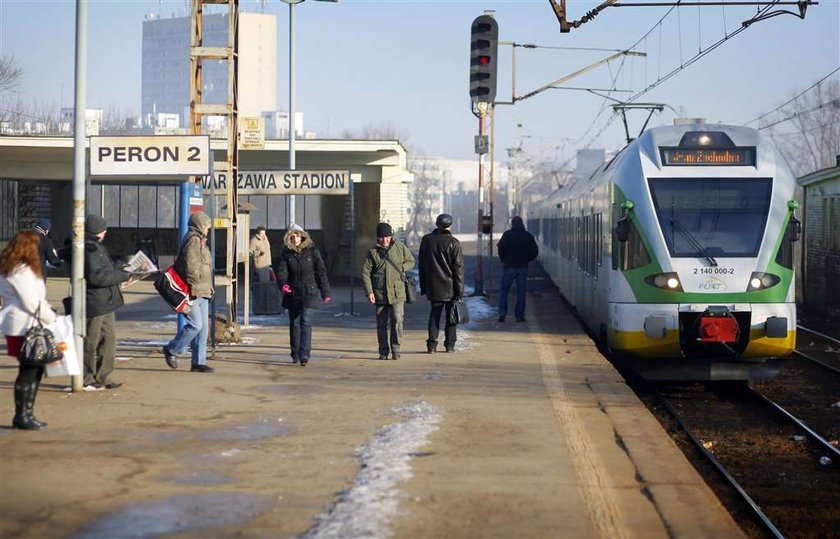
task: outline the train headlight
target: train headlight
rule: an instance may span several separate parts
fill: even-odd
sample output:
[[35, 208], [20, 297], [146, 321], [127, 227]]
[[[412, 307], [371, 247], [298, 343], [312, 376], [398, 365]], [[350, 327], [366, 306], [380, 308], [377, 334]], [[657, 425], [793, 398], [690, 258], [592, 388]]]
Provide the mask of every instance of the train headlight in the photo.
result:
[[777, 276], [772, 274], [760, 272], [752, 272], [747, 289], [748, 292], [751, 291], [763, 290], [771, 287], [780, 282], [780, 278]]
[[646, 283], [655, 287], [662, 289], [674, 291], [681, 291], [683, 290], [677, 273], [673, 272], [665, 273], [651, 275], [645, 278]]

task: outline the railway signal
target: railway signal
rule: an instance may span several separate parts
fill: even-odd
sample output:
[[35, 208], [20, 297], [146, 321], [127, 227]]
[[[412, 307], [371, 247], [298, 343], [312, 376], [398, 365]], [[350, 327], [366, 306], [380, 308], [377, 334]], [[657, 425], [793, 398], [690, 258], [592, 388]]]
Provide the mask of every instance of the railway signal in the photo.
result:
[[471, 30], [470, 85], [470, 96], [473, 101], [479, 103], [493, 103], [496, 93], [498, 58], [498, 25], [495, 19], [489, 15], [481, 15], [472, 21]]

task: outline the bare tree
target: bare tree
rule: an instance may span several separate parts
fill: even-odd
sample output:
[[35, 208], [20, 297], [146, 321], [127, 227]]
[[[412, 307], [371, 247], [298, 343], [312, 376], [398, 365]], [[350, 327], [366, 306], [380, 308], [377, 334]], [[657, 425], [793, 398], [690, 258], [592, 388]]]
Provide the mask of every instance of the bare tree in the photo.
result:
[[31, 106], [30, 110], [26, 114], [32, 121], [32, 134], [47, 135], [58, 134], [60, 131], [60, 122], [61, 118], [58, 104], [54, 101], [36, 100]]
[[13, 56], [3, 55], [0, 58], [0, 92], [3, 92], [15, 89], [21, 81], [23, 76], [23, 70], [17, 64]]
[[409, 160], [408, 168], [414, 175], [414, 180], [409, 191], [409, 198], [411, 213], [407, 229], [407, 236], [406, 241], [409, 246], [417, 245], [424, 234], [432, 229], [435, 216], [432, 214], [440, 208], [440, 201], [443, 191], [443, 175], [440, 165], [435, 159], [426, 157], [417, 157]]
[[344, 130], [341, 138], [355, 140], [401, 140], [405, 146], [408, 140], [407, 134], [402, 132], [400, 129], [389, 122], [382, 123], [370, 123], [358, 131], [350, 130]]
[[137, 115], [131, 113], [127, 110], [122, 108], [118, 108], [112, 105], [103, 111], [102, 122], [100, 129], [101, 134], [114, 135], [124, 135], [135, 134], [137, 130], [134, 125], [134, 119]]
[[840, 81], [835, 79], [821, 83], [780, 109], [777, 114], [764, 120], [762, 129], [767, 129], [797, 177], [835, 165], [837, 156], [840, 155]]

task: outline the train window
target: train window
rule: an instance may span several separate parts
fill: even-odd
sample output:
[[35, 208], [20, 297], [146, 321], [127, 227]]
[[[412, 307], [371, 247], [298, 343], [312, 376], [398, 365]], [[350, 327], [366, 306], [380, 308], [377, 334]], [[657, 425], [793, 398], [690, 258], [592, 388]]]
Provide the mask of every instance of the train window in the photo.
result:
[[629, 227], [628, 241], [621, 243], [622, 254], [621, 267], [623, 271], [626, 271], [645, 266], [652, 261], [640, 233], [631, 219]]
[[793, 269], [794, 248], [794, 243], [800, 239], [801, 233], [801, 222], [795, 215], [791, 215], [790, 219], [786, 227], [775, 261], [781, 266], [789, 269]]
[[683, 178], [679, 179], [651, 179], [649, 183], [657, 217], [670, 253], [674, 257], [722, 256], [735, 257], [751, 257], [757, 254], [764, 232], [768, 216], [772, 184], [769, 178], [750, 179], [730, 178]]
[[[613, 270], [619, 270], [620, 256], [623, 243], [618, 241], [613, 232], [611, 240], [611, 260], [612, 264], [611, 266]], [[617, 223], [621, 216], [621, 211], [619, 207], [616, 203], [612, 203], [612, 223]]]
[[603, 253], [602, 246], [602, 218], [601, 213], [597, 213], [599, 214], [595, 214], [595, 261], [595, 268], [602, 266], [602, 257]]

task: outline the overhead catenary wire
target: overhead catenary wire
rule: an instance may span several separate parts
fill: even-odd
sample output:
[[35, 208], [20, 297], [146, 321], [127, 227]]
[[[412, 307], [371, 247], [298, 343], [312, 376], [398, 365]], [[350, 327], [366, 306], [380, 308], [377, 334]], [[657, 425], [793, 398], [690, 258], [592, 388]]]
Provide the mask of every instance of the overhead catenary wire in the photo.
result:
[[758, 130], [762, 130], [797, 118], [803, 116], [810, 114], [826, 107], [833, 106], [840, 108], [840, 98], [835, 98], [835, 99], [825, 102], [803, 111], [798, 111], [788, 116], [768, 124], [759, 127]]
[[[768, 13], [775, 5], [784, 5], [789, 3], [775, 0], [757, 9], [755, 15], [742, 23], [739, 28], [730, 33], [726, 29], [725, 10], [724, 14], [724, 30], [723, 37], [704, 49], [701, 44], [699, 52], [685, 62], [681, 58], [680, 65], [662, 76], [661, 74], [662, 28], [663, 21], [678, 7], [688, 5], [713, 5], [718, 4], [722, 6], [729, 5], [743, 5], [747, 2], [690, 2], [680, 2], [670, 5], [670, 9], [646, 32], [631, 46], [626, 50], [633, 50], [639, 43], [647, 38], [654, 30], [659, 29], [659, 52], [658, 57], [659, 75], [657, 80], [649, 84], [628, 99], [628, 103], [635, 101], [645, 94], [713, 51], [727, 41], [741, 33], [753, 23], [768, 17]], [[608, 122], [598, 132], [588, 144], [594, 143], [597, 139], [615, 119], [613, 115]], [[598, 117], [602, 114], [603, 110], [599, 110], [595, 119], [586, 132], [591, 130]], [[613, 4], [619, 7], [623, 4]], [[628, 5], [642, 5], [640, 4], [624, 4]], [[681, 51], [681, 37], [680, 39], [680, 55]]]
[[839, 71], [840, 71], [840, 66], [836, 68], [809, 87], [802, 91], [798, 94], [784, 103], [769, 111], [743, 124], [745, 126], [746, 126], [760, 120], [781, 109], [792, 102], [819, 85], [827, 79]]

